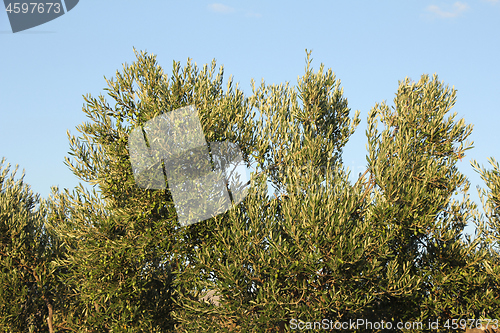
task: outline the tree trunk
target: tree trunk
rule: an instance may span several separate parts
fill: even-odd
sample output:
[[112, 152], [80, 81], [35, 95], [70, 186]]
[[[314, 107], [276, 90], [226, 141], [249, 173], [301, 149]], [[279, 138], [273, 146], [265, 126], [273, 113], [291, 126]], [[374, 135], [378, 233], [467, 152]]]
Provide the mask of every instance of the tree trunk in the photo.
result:
[[51, 303], [46, 300], [46, 304], [48, 309], [49, 314], [48, 312], [47, 322], [49, 330], [49, 333], [54, 333], [53, 324], [53, 308]]

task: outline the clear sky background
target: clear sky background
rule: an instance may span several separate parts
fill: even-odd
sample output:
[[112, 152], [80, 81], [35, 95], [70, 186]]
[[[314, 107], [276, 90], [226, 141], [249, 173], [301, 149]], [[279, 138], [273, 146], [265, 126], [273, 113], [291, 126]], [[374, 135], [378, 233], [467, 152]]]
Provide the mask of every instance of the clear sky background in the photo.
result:
[[[68, 156], [69, 144], [66, 131], [77, 134], [75, 127], [87, 120], [82, 110], [84, 94], [98, 96], [106, 86], [104, 76], [111, 79], [124, 63], [132, 63], [135, 59], [133, 48], [155, 54], [165, 72], [170, 75], [173, 59], [184, 64], [189, 56], [200, 66], [215, 58], [247, 94], [251, 94], [250, 81], [253, 77], [258, 84], [263, 77], [268, 84], [287, 82], [296, 84], [298, 76], [304, 74], [306, 49], [312, 50], [313, 66], [317, 71], [321, 63], [332, 69], [340, 80], [352, 111], [360, 110], [362, 121], [345, 149], [344, 162], [352, 171], [352, 179], [365, 170], [367, 114], [376, 102], [387, 101], [391, 106], [399, 81], [407, 76], [417, 81], [423, 73], [438, 74], [440, 79], [457, 89], [457, 103], [454, 109], [465, 122], [474, 124], [474, 132], [469, 138], [475, 146], [459, 164], [459, 168], [471, 181], [470, 197], [480, 204], [475, 186], [486, 187], [469, 162], [472, 158], [488, 167], [487, 157], [493, 156], [500, 161], [500, 0], [439, 1], [226, 1], [222, 2], [204, 1], [117, 0], [95, 1], [81, 0], [75, 8], [61, 17], [32, 29], [12, 34], [6, 11], [0, 10], [0, 157], [26, 171], [25, 180], [44, 197], [49, 194], [51, 186], [73, 188], [79, 181], [64, 164], [64, 156]], [[471, 234], [475, 229], [471, 226], [465, 230]]]

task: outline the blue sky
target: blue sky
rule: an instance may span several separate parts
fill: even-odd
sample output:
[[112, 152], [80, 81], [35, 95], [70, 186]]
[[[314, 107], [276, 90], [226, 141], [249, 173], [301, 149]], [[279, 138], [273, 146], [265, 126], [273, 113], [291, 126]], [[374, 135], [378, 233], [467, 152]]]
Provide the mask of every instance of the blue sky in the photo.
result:
[[367, 114], [376, 102], [386, 101], [391, 105], [399, 81], [407, 76], [417, 81], [422, 74], [438, 74], [440, 79], [458, 90], [456, 112], [475, 128], [470, 138], [475, 146], [459, 164], [459, 168], [471, 181], [471, 197], [480, 205], [475, 185], [485, 186], [479, 176], [471, 167], [469, 161], [475, 159], [482, 165], [488, 166], [487, 157], [492, 156], [500, 160], [500, 68], [500, 0], [453, 1], [280, 1], [127, 1], [81, 1], [72, 11], [50, 22], [19, 33], [12, 34], [6, 11], [0, 13], [0, 157], [5, 156], [10, 163], [26, 170], [25, 180], [42, 196], [47, 196], [52, 185], [71, 188], [79, 183], [63, 162], [70, 149], [66, 131], [77, 134], [75, 127], [86, 120], [82, 110], [84, 94], [99, 95], [106, 86], [104, 76], [111, 79], [124, 62], [131, 63], [135, 58], [133, 48], [155, 54], [167, 74], [171, 72], [173, 59], [185, 63], [189, 56], [199, 65], [217, 60], [248, 95], [251, 91], [250, 84], [251, 77], [259, 82], [263, 77], [268, 84], [285, 82], [296, 83], [298, 76], [304, 73], [306, 49], [312, 50], [313, 65], [316, 70], [322, 62], [341, 79], [345, 94], [353, 111], [360, 110], [362, 121], [345, 149], [343, 162], [352, 170], [352, 177], [365, 170]]

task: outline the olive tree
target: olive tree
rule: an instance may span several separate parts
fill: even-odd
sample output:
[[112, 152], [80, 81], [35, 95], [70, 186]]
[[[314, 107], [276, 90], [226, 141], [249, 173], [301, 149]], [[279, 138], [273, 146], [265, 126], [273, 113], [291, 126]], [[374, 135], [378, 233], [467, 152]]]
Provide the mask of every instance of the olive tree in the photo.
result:
[[57, 328], [62, 328], [56, 310], [60, 308], [64, 302], [64, 285], [60, 279], [64, 269], [56, 265], [55, 260], [64, 256], [64, 252], [61, 242], [46, 224], [48, 207], [45, 201], [40, 199], [39, 195], [32, 192], [29, 185], [24, 182], [24, 173], [17, 181], [15, 177], [17, 169], [10, 173], [10, 164], [4, 165], [6, 159], [2, 159], [0, 166], [0, 332], [55, 332]]
[[[107, 96], [85, 96], [84, 110], [90, 121], [78, 126], [79, 136], [69, 135], [71, 157], [66, 163], [80, 180], [96, 188], [89, 191], [82, 185], [72, 191], [54, 192], [48, 210], [47, 224], [63, 245], [65, 254], [54, 259], [65, 287], [61, 320], [68, 329], [81, 332], [199, 332], [275, 332], [295, 329], [324, 319], [328, 329], [337, 322], [362, 319], [381, 322], [443, 320], [497, 315], [498, 300], [487, 298], [498, 290], [498, 254], [490, 244], [496, 234], [470, 240], [462, 237], [464, 226], [471, 221], [482, 225], [475, 204], [468, 199], [469, 182], [456, 166], [471, 146], [466, 140], [473, 127], [448, 115], [455, 103], [457, 91], [424, 74], [419, 81], [401, 80], [393, 105], [378, 104], [368, 113], [368, 147], [366, 171], [353, 185], [342, 159], [343, 149], [360, 122], [359, 112], [351, 113], [339, 79], [322, 65], [315, 73], [308, 52], [305, 71], [296, 84], [252, 85], [252, 93], [246, 96], [230, 78], [224, 88], [223, 67], [217, 70], [215, 61], [200, 68], [189, 60], [183, 69], [176, 61], [169, 77], [157, 63], [155, 56], [136, 52], [137, 60], [107, 81]], [[146, 133], [152, 120], [188, 106], [195, 108], [206, 142], [231, 142], [240, 149], [246, 168], [254, 167], [246, 196], [222, 213], [188, 225], [181, 225], [167, 162], [158, 158], [149, 167], [163, 186], [156, 188], [139, 186], [132, 155], [137, 153], [131, 141], [131, 133], [140, 129]], [[483, 173], [491, 190], [488, 201], [493, 213], [498, 206], [498, 172]], [[165, 139], [157, 135], [145, 140], [149, 148]], [[209, 148], [214, 166], [216, 150]], [[385, 128], [377, 130], [378, 117]], [[459, 191], [464, 197], [456, 200]]]

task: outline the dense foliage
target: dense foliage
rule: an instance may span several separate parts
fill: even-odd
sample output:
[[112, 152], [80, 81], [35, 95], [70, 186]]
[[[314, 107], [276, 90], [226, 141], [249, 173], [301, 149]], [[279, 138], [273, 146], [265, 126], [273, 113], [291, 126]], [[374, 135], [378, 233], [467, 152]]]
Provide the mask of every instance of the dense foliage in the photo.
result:
[[[313, 71], [309, 52], [305, 72], [296, 86], [256, 84], [248, 98], [230, 78], [224, 90], [222, 67], [217, 70], [215, 61], [200, 69], [189, 60], [184, 68], [174, 61], [172, 74], [167, 77], [153, 55], [137, 53], [137, 61], [122, 68], [105, 88], [112, 104], [103, 96], [85, 96], [84, 110], [90, 121], [77, 127], [80, 137], [69, 135], [71, 157], [66, 163], [79, 179], [96, 188], [90, 192], [82, 185], [71, 191], [54, 189], [49, 199], [41, 200], [6, 168], [0, 170], [0, 332], [283, 332], [328, 318], [327, 324], [362, 319], [374, 322], [427, 322], [457, 319], [500, 318], [499, 284], [500, 280], [500, 167], [492, 157], [493, 170], [487, 170], [472, 162], [489, 189], [481, 191], [486, 216], [479, 215], [476, 205], [468, 199], [469, 182], [456, 166], [471, 146], [466, 140], [473, 128], [449, 113], [456, 101], [456, 91], [433, 77], [423, 75], [419, 81], [401, 80], [393, 105], [376, 104], [368, 115], [367, 171], [352, 185], [342, 159], [342, 150], [360, 122], [358, 111], [353, 118], [339, 81], [331, 70]], [[165, 112], [195, 104], [207, 142], [231, 141], [239, 146], [248, 167], [255, 167], [246, 199], [222, 215], [181, 228], [169, 189], [140, 189], [135, 183], [128, 148], [128, 136], [132, 129]], [[462, 234], [467, 223], [477, 224], [477, 236], [473, 239]], [[385, 128], [378, 130], [379, 119]]]

